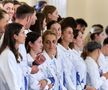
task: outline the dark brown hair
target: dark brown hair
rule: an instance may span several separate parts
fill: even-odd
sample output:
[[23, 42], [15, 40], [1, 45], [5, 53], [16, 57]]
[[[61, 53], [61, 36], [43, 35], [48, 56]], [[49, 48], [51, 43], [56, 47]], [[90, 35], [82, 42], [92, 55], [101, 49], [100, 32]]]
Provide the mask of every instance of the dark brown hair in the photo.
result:
[[9, 47], [9, 48], [13, 53], [15, 56], [17, 62], [19, 63], [21, 61], [18, 60], [19, 56], [19, 52], [18, 51], [15, 47], [16, 41], [14, 37], [12, 37], [16, 34], [17, 36], [21, 30], [23, 26], [21, 24], [17, 23], [11, 23], [7, 25], [6, 25], [4, 37], [2, 44], [0, 48], [0, 54], [7, 48], [5, 47]]
[[34, 32], [29, 32], [27, 35], [25, 42], [25, 47], [28, 54], [30, 51], [30, 49], [29, 42], [34, 43], [41, 35], [41, 34]]
[[90, 41], [92, 42], [88, 42], [84, 47], [83, 51], [81, 55], [83, 59], [87, 59], [85, 58], [89, 55], [87, 54], [90, 53], [97, 49], [101, 49], [101, 44], [95, 41]]
[[56, 7], [52, 5], [46, 5], [42, 12], [43, 13], [45, 14], [46, 18], [46, 22], [48, 23], [50, 21], [48, 17], [48, 14], [52, 14], [56, 9]]
[[7, 13], [5, 10], [1, 9], [0, 10], [0, 20], [4, 18], [4, 14], [8, 14]]

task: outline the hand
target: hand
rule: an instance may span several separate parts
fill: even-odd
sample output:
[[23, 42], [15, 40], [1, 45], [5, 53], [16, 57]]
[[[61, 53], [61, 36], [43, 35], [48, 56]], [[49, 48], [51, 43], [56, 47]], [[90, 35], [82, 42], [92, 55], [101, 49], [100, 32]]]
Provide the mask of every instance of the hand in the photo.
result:
[[57, 49], [55, 48], [51, 49], [46, 51], [50, 58], [52, 58], [53, 55], [55, 57], [57, 53]]
[[43, 63], [45, 63], [43, 62], [47, 59], [40, 53], [36, 56], [35, 61], [38, 65], [39, 65]]
[[53, 86], [54, 85], [50, 84], [47, 86], [49, 87], [48, 90], [50, 90]]
[[92, 87], [87, 85], [86, 88], [86, 90], [96, 90], [96, 88]]
[[40, 89], [43, 90], [44, 90], [44, 89], [47, 84], [47, 80], [44, 79], [39, 81]]
[[108, 78], [108, 72], [104, 73], [103, 73], [102, 77], [103, 75], [107, 80]]
[[34, 74], [38, 72], [39, 70], [38, 66], [34, 65], [32, 67], [31, 74]]

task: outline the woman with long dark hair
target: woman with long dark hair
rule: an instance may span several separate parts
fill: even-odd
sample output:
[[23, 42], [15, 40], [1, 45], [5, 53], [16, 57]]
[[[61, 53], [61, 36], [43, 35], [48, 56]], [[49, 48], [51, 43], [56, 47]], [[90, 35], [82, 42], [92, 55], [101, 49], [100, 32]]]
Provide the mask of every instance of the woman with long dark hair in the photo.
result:
[[0, 78], [0, 84], [1, 84], [0, 86], [1, 90], [3, 90], [3, 87], [4, 88], [5, 88], [4, 90], [18, 90], [24, 89], [23, 86], [25, 84], [22, 83], [24, 78], [23, 77], [23, 73], [21, 69], [20, 64], [22, 57], [18, 51], [19, 45], [20, 44], [24, 43], [25, 42], [25, 38], [24, 29], [22, 25], [17, 23], [10, 23], [12, 24], [8, 24], [5, 29], [4, 39], [3, 40], [2, 44], [0, 48], [0, 69], [1, 73], [0, 71], [0, 76], [4, 78]]

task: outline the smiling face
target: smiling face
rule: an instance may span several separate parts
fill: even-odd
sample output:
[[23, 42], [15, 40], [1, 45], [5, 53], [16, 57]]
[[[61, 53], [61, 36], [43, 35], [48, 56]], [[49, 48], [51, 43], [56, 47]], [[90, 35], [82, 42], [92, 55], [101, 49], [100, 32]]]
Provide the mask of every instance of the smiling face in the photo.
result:
[[14, 14], [14, 5], [11, 3], [7, 3], [3, 6], [4, 10], [8, 13], [10, 19], [12, 19]]

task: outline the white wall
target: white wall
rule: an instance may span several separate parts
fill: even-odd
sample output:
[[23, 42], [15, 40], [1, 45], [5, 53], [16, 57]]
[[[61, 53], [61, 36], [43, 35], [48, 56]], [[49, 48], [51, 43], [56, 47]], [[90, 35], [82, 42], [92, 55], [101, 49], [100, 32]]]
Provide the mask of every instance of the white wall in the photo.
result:
[[37, 0], [19, 0], [17, 1], [24, 2], [25, 2], [31, 6], [35, 5]]
[[68, 6], [67, 9], [68, 10], [67, 13], [68, 16], [73, 16], [75, 18], [80, 18], [78, 17], [84, 18], [87, 22], [88, 23], [88, 27], [85, 33], [86, 33], [85, 35], [86, 37], [86, 35], [91, 28], [92, 25], [95, 24], [102, 24], [105, 28], [108, 24], [108, 0], [66, 0], [68, 1], [67, 6]]
[[91, 25], [97, 23], [103, 24], [104, 26], [108, 25], [108, 0], [86, 0], [86, 16], [84, 17], [86, 17], [89, 24]]
[[68, 6], [67, 4], [68, 8], [67, 6], [68, 14], [68, 16], [72, 16], [76, 18], [82, 17], [83, 18], [88, 22], [90, 28], [91, 26], [92, 25], [98, 23], [99, 23], [105, 26], [108, 25], [108, 17], [107, 19], [108, 15], [108, 0], [67, 0], [68, 2]]

